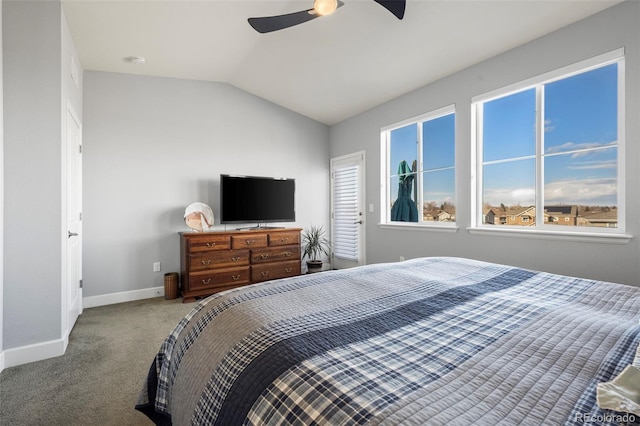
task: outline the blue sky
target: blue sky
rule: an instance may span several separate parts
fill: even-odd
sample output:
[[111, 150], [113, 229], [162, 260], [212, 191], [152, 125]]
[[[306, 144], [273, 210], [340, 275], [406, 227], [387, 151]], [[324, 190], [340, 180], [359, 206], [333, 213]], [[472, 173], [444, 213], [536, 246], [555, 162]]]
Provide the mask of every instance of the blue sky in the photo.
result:
[[[544, 204], [617, 205], [617, 64], [613, 64], [544, 85]], [[484, 161], [492, 161], [528, 157], [518, 161], [490, 164], [484, 166], [484, 201], [494, 205], [531, 205], [535, 203], [535, 160], [530, 157], [535, 155], [536, 89], [531, 89], [486, 103], [484, 109]]]
[[[544, 85], [544, 201], [546, 205], [558, 204], [617, 205], [617, 64], [612, 64]], [[535, 205], [536, 147], [536, 88], [531, 88], [484, 104], [483, 160], [488, 163], [483, 166], [483, 201], [495, 205]], [[455, 113], [423, 123], [424, 143], [424, 200], [440, 204], [445, 201], [453, 202], [455, 193], [454, 150]], [[391, 131], [390, 167], [391, 171], [391, 202], [396, 199], [398, 180], [396, 176], [399, 163], [404, 160], [411, 164], [417, 157], [418, 129], [416, 123]]]
[[[423, 198], [425, 202], [435, 202], [439, 205], [445, 202], [454, 203], [455, 195], [455, 114], [451, 113], [422, 123], [423, 142]], [[391, 131], [391, 176], [397, 174], [398, 166], [403, 159], [411, 166], [413, 160], [417, 160], [418, 150], [417, 151], [418, 127], [416, 123]], [[391, 185], [391, 203], [396, 198], [398, 182], [398, 178], [392, 178]]]

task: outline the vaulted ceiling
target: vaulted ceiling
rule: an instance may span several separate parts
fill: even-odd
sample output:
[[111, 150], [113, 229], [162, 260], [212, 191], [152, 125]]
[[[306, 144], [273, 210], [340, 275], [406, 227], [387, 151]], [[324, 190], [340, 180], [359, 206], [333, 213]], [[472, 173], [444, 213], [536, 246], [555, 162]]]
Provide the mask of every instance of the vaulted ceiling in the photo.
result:
[[[404, 20], [399, 20], [373, 0], [344, 0], [345, 5], [332, 14], [291, 28], [261, 35], [248, 25], [247, 18], [283, 14], [312, 8], [313, 0], [174, 0], [168, 1], [66, 0], [63, 5], [84, 70], [92, 70], [224, 82], [326, 124], [330, 125], [360, 113], [384, 102], [612, 6], [620, 0], [408, 0]], [[124, 59], [133, 56], [145, 57], [146, 64], [134, 64]]]

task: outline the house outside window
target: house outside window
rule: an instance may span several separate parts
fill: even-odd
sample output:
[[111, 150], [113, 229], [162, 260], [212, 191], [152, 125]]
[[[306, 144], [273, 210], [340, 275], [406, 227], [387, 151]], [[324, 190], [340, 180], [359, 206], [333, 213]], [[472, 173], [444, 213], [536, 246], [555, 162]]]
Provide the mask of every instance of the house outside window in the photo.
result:
[[382, 159], [382, 223], [401, 225], [414, 224], [429, 226], [454, 226], [456, 219], [455, 188], [455, 109], [452, 105], [421, 116], [388, 126], [381, 130]]
[[[624, 101], [624, 57], [621, 49], [473, 99], [473, 107], [476, 125], [475, 142], [475, 198], [476, 213], [472, 227], [488, 229], [500, 224], [513, 227], [526, 226], [527, 230], [564, 229], [568, 232], [593, 232], [624, 233], [624, 227]], [[514, 220], [524, 208], [534, 213], [530, 220]], [[487, 220], [492, 217], [511, 214], [511, 221]]]

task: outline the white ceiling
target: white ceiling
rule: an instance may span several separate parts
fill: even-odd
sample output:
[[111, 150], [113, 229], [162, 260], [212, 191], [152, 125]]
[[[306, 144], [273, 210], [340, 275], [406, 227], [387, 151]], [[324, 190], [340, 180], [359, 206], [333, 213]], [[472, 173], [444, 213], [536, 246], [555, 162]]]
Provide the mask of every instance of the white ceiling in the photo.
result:
[[[311, 8], [313, 0], [210, 0], [206, 1], [180, 0], [165, 1], [67, 0], [63, 4], [84, 70], [93, 70], [225, 82], [323, 123], [332, 125], [405, 93], [598, 12], [621, 1], [613, 0], [408, 0], [404, 20], [399, 20], [372, 0], [344, 0], [345, 5], [332, 14], [288, 29], [261, 35], [248, 25], [247, 18], [295, 12]], [[124, 61], [129, 56], [146, 57], [146, 65], [137, 65]]]

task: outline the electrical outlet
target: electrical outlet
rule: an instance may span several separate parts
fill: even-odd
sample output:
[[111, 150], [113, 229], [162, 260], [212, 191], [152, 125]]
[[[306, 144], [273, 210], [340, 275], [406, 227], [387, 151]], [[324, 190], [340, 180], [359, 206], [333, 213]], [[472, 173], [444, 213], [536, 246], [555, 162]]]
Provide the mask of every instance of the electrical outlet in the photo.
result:
[[403, 256], [399, 256], [399, 261], [405, 261], [405, 257]]
[[153, 272], [160, 272], [161, 270], [161, 263], [159, 262], [154, 262], [153, 265]]

